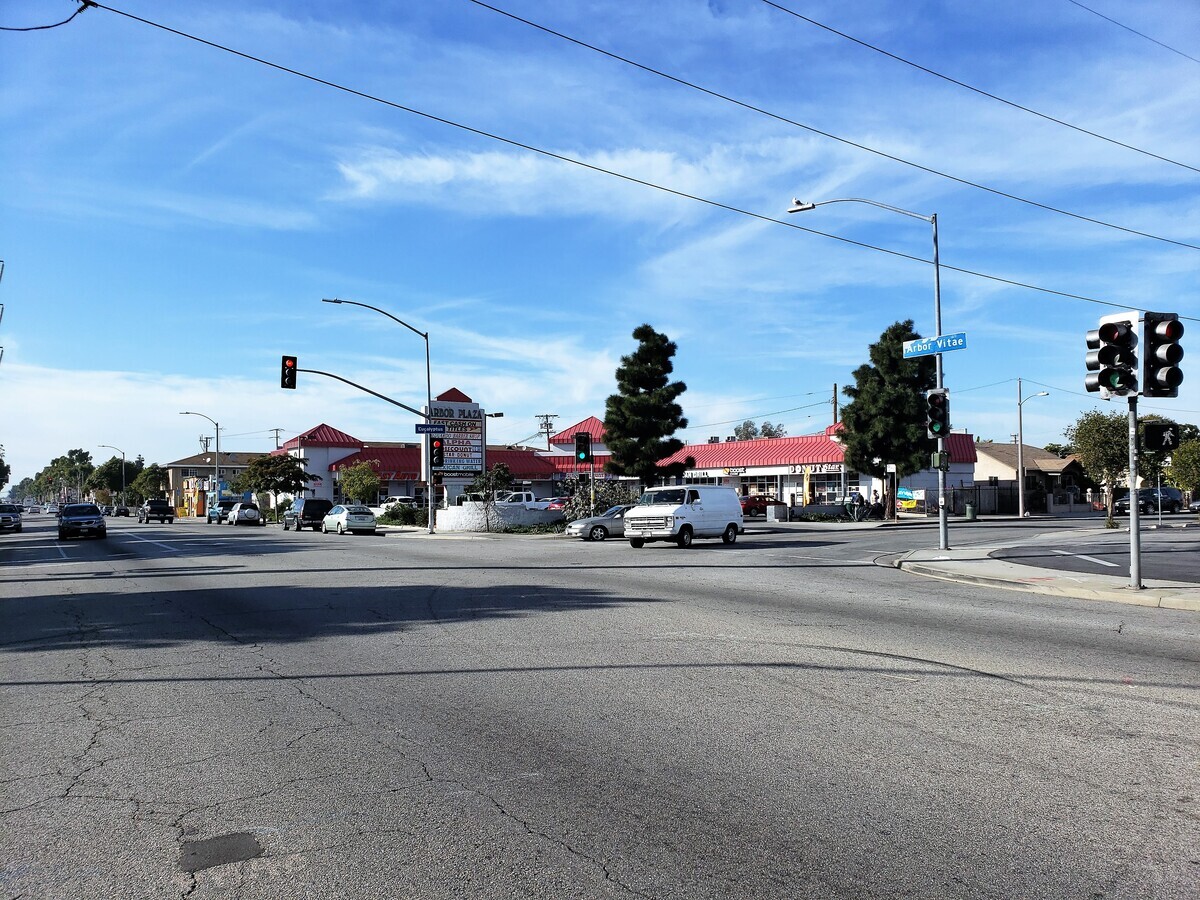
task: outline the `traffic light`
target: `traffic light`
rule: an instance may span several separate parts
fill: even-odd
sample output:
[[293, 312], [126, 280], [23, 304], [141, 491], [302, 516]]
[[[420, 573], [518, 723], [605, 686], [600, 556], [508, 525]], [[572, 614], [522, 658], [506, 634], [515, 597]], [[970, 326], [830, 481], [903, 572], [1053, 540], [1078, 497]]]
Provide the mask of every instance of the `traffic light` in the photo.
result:
[[932, 438], [943, 438], [950, 432], [949, 406], [949, 394], [947, 389], [939, 388], [925, 391], [927, 435]]
[[296, 389], [297, 369], [297, 357], [284, 355], [281, 364], [281, 388], [290, 389]]
[[440, 437], [435, 436], [430, 439], [430, 464], [432, 468], [439, 468], [444, 466], [444, 440]]
[[1145, 312], [1144, 317], [1144, 334], [1145, 340], [1142, 391], [1144, 397], [1178, 397], [1178, 387], [1183, 379], [1183, 373], [1177, 364], [1182, 360], [1184, 353], [1179, 341], [1184, 332], [1183, 324], [1174, 313]]
[[575, 435], [575, 458], [577, 462], [591, 462], [593, 459], [590, 434], [586, 432], [577, 432]]
[[1138, 389], [1138, 360], [1134, 351], [1138, 344], [1137, 327], [1138, 313], [1130, 311], [1102, 317], [1098, 328], [1087, 333], [1087, 345], [1086, 366], [1090, 373], [1085, 376], [1085, 388], [1090, 392], [1100, 392], [1102, 397], [1137, 395]]

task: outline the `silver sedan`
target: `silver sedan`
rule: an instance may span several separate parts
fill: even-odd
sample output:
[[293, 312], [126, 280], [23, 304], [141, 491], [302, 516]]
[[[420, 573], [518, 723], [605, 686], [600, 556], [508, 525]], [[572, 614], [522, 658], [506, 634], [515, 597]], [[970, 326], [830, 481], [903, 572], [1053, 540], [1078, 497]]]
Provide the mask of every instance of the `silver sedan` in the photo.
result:
[[324, 534], [333, 531], [340, 535], [348, 532], [374, 534], [376, 530], [376, 520], [375, 516], [368, 507], [360, 505], [336, 505], [324, 516], [321, 529]]
[[611, 536], [624, 536], [624, 516], [632, 505], [619, 505], [612, 507], [601, 515], [572, 521], [566, 528], [567, 535], [593, 541], [602, 541]]

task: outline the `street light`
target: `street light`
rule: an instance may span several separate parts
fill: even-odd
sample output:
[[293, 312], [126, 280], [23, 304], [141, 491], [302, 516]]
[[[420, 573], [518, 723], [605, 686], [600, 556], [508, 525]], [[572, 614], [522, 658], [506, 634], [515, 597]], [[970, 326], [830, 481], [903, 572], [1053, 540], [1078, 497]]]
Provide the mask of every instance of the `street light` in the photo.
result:
[[[219, 455], [220, 451], [219, 442], [219, 426], [217, 422], [207, 415], [196, 412], [180, 412], [181, 415], [192, 415], [201, 417], [211, 422], [214, 426], [215, 440], [214, 461], [213, 484], [212, 486], [214, 502], [220, 499], [219, 464]], [[206, 515], [209, 507], [206, 499]]]
[[117, 450], [122, 456], [122, 477], [121, 500], [121, 506], [125, 506], [126, 480], [125, 468], [126, 462], [126, 457], [125, 452], [119, 448], [112, 445], [108, 445], [100, 444], [99, 447]]
[[[935, 337], [942, 334], [940, 291], [940, 271], [937, 214], [925, 215], [865, 198], [838, 198], [819, 202], [805, 202], [794, 199], [787, 211], [793, 213], [810, 211], [820, 206], [843, 202], [862, 203], [931, 223], [932, 229], [933, 253]], [[946, 470], [938, 466], [939, 512], [939, 549], [948, 550], [948, 512], [945, 500]], [[944, 388], [942, 353], [935, 353], [936, 376], [935, 388], [940, 389]], [[940, 454], [945, 452], [945, 437], [937, 437], [937, 449]]]
[[[422, 332], [387, 311], [365, 303], [334, 298], [323, 298], [322, 302], [337, 304], [353, 305], [373, 310], [391, 319], [421, 337], [425, 341], [426, 357], [427, 391], [427, 403], [425, 415], [427, 420], [432, 415], [432, 405], [429, 336], [428, 332]], [[434, 497], [433, 472], [427, 445], [428, 439], [426, 437], [425, 470], [427, 501], [428, 534], [433, 534], [435, 530], [434, 519]]]
[[1017, 459], [1018, 481], [1018, 516], [1023, 519], [1026, 514], [1025, 507], [1025, 472], [1023, 462], [1023, 424], [1022, 411], [1023, 403], [1030, 399], [1042, 396], [1048, 396], [1049, 392], [1043, 391], [1026, 398], [1022, 399], [1022, 379], [1018, 377], [1017, 381], [1018, 387], [1018, 428]]

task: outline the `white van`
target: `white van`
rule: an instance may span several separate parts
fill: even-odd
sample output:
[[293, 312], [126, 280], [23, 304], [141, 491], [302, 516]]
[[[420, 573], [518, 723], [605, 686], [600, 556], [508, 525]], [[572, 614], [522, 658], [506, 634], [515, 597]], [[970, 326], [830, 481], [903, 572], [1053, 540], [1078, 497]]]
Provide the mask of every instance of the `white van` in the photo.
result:
[[657, 487], [646, 490], [625, 516], [625, 534], [633, 548], [642, 548], [647, 541], [667, 540], [674, 541], [682, 548], [690, 546], [694, 538], [715, 537], [720, 536], [724, 543], [732, 545], [743, 528], [743, 513], [738, 495], [733, 488], [713, 485], [684, 485], [669, 487]]

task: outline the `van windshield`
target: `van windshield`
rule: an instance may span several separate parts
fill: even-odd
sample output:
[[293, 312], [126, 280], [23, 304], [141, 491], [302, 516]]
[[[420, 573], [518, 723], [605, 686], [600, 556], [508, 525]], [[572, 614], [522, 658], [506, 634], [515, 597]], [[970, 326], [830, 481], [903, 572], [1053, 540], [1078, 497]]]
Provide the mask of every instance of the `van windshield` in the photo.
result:
[[674, 489], [653, 491], [648, 491], [641, 495], [638, 502], [638, 506], [666, 504], [675, 505], [680, 505], [684, 503], [686, 491], [682, 488], [678, 489]]

